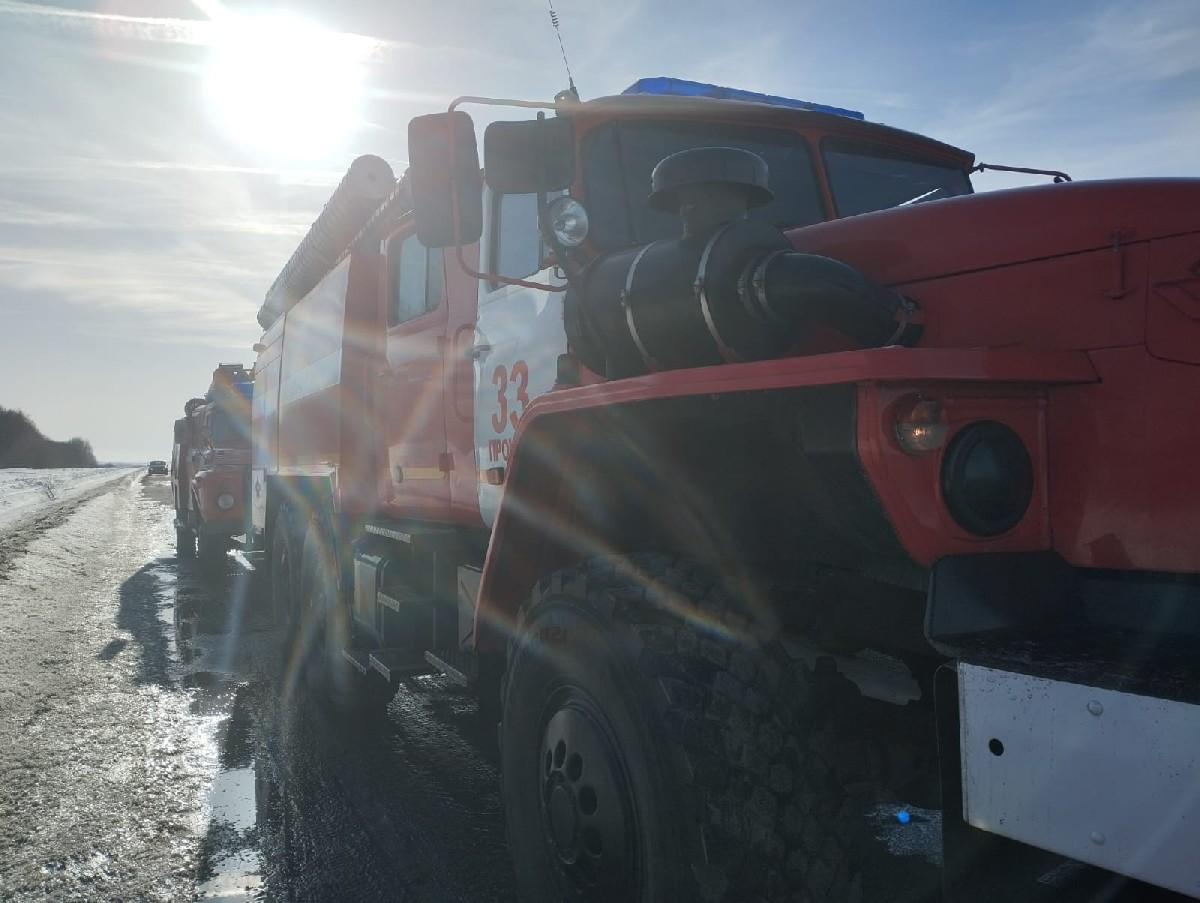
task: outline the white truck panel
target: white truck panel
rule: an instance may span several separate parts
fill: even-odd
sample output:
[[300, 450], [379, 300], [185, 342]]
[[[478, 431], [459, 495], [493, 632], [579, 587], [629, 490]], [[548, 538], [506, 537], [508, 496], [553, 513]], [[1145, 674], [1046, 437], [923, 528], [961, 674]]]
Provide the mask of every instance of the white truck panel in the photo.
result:
[[[559, 355], [568, 351], [563, 316], [563, 293], [509, 285], [492, 286], [480, 281], [478, 322], [473, 345], [475, 394], [474, 436], [481, 516], [489, 527], [494, 523], [504, 486], [487, 484], [484, 474], [489, 468], [506, 467], [511, 449], [511, 442], [521, 415], [533, 400], [554, 388]], [[530, 281], [559, 285], [566, 282], [549, 268], [528, 277]], [[483, 262], [489, 259], [490, 230], [485, 229], [480, 258]], [[485, 192], [485, 210], [491, 209], [489, 196]]]
[[963, 663], [958, 666], [964, 817], [971, 826], [1186, 894], [1200, 897], [1200, 706], [1069, 683]]

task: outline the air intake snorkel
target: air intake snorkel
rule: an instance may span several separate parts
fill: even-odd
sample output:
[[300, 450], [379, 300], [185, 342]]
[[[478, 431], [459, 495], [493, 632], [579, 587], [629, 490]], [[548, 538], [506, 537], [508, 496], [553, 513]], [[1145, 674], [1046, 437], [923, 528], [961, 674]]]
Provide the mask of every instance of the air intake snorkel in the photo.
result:
[[747, 213], [772, 201], [766, 162], [754, 153], [739, 148], [709, 147], [685, 150], [662, 159], [652, 172], [649, 205], [680, 215], [683, 236], [601, 256], [574, 281], [566, 300], [566, 322], [573, 350], [585, 366], [612, 379], [656, 371], [780, 357], [796, 346], [813, 324], [834, 329], [864, 348], [915, 339], [907, 320], [911, 304], [892, 291], [873, 284], [854, 268], [833, 259], [797, 252], [779, 229]]

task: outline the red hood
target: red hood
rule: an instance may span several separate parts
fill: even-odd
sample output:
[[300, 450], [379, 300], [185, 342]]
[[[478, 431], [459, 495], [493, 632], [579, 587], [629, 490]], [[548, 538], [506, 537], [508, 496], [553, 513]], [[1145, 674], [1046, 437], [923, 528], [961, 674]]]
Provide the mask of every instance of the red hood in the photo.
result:
[[1171, 178], [1076, 182], [997, 191], [918, 204], [841, 219], [794, 230], [788, 234], [797, 250], [828, 256], [852, 264], [877, 281], [892, 286], [946, 275], [1113, 246], [1114, 233], [1120, 231], [1122, 244], [1200, 230], [1200, 179]]

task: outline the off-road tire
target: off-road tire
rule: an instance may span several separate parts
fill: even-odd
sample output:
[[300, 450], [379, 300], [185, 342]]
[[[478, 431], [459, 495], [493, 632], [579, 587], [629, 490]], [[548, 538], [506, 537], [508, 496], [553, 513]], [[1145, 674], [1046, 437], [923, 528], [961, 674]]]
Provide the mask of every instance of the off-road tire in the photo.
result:
[[268, 570], [270, 591], [269, 599], [271, 618], [277, 624], [292, 626], [299, 567], [295, 557], [299, 545], [295, 535], [295, 524], [290, 506], [282, 505], [277, 512], [272, 527], [270, 558]]
[[176, 538], [177, 558], [181, 560], [190, 560], [195, 558], [196, 552], [196, 539], [194, 534], [189, 528], [176, 526]]
[[394, 695], [396, 687], [373, 674], [359, 675], [342, 657], [342, 651], [352, 643], [351, 613], [338, 587], [336, 551], [331, 540], [332, 531], [322, 516], [315, 515], [309, 520], [304, 537], [298, 592], [300, 607], [296, 617], [297, 627], [292, 640], [300, 674], [309, 690], [336, 709], [364, 714], [381, 712]]
[[223, 567], [228, 547], [228, 541], [225, 536], [201, 533], [197, 533], [197, 556], [202, 566], [208, 571], [216, 572]]
[[[832, 667], [809, 668], [769, 626], [747, 619], [745, 607], [703, 569], [677, 557], [643, 555], [622, 559], [598, 559], [541, 580], [519, 613], [504, 683], [500, 739], [508, 837], [523, 901], [623, 899], [648, 903], [759, 901], [850, 903], [874, 899], [888, 857], [865, 816], [875, 808], [886, 777], [886, 761], [863, 718], [858, 690]], [[600, 772], [624, 774], [626, 793], [616, 795], [630, 838], [615, 833], [636, 864], [623, 881], [618, 864], [588, 852], [607, 847], [583, 836], [591, 824], [584, 803], [590, 763], [571, 769], [571, 748], [554, 745], [554, 727], [570, 717], [577, 725], [561, 736], [581, 746], [605, 747], [604, 732], [615, 742], [617, 769], [601, 756]], [[937, 885], [936, 870], [929, 866], [928, 887], [886, 886], [882, 900], [926, 900]], [[597, 789], [586, 801], [598, 813], [604, 804]], [[561, 714], [574, 704], [588, 717]], [[554, 838], [585, 837], [573, 846]], [[582, 704], [567, 695], [578, 690]]]

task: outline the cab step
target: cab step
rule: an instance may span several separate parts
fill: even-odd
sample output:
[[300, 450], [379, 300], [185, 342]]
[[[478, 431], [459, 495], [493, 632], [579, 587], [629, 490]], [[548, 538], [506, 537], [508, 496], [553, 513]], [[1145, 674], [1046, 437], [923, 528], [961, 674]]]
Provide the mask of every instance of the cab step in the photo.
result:
[[361, 675], [365, 676], [368, 672], [369, 662], [369, 654], [367, 651], [358, 649], [342, 649], [342, 658]]
[[467, 688], [473, 688], [478, 675], [478, 669], [476, 657], [470, 653], [457, 650], [440, 650], [436, 651], [426, 651], [424, 655], [426, 661], [453, 682]]
[[399, 613], [427, 608], [432, 605], [432, 598], [427, 594], [421, 593], [405, 584], [393, 584], [377, 591], [376, 600], [378, 604], [394, 612]]
[[404, 649], [391, 648], [374, 650], [367, 654], [368, 666], [390, 682], [403, 677], [429, 673], [430, 669], [426, 661], [413, 651]]
[[444, 527], [435, 527], [423, 524], [399, 521], [385, 521], [364, 524], [364, 529], [366, 533], [410, 545], [417, 541], [436, 542], [451, 540], [457, 535], [455, 530]]

